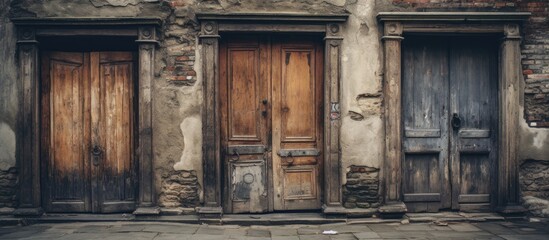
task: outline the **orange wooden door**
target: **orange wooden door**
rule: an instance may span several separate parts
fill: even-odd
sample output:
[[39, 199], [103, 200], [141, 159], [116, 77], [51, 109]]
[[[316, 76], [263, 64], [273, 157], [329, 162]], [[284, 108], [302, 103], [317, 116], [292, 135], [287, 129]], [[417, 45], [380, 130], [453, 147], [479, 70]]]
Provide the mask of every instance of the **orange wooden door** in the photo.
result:
[[133, 68], [133, 54], [129, 52], [93, 52], [89, 53], [65, 52], [45, 52], [42, 58], [42, 156], [43, 201], [46, 211], [55, 212], [126, 212], [135, 209], [135, 166], [133, 160]]
[[269, 36], [231, 36], [223, 39], [220, 43], [220, 83], [221, 143], [224, 171], [224, 207], [226, 212], [264, 212], [276, 210], [307, 209], [320, 209], [321, 156], [320, 152], [322, 144], [321, 104], [322, 100], [322, 49], [320, 43], [310, 40], [298, 40], [287, 38], [276, 38]]

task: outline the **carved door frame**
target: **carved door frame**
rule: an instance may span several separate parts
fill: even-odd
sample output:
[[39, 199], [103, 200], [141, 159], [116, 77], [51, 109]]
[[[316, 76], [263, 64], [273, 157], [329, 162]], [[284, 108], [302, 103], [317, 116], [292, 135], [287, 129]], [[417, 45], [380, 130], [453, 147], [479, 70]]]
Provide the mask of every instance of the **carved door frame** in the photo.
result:
[[457, 34], [492, 34], [501, 36], [499, 52], [498, 89], [498, 144], [497, 181], [497, 189], [495, 199], [497, 211], [510, 214], [525, 211], [520, 205], [518, 185], [517, 160], [518, 146], [518, 127], [520, 119], [519, 108], [520, 81], [521, 77], [520, 48], [521, 35], [520, 30], [520, 23], [529, 17], [531, 13], [523, 12], [502, 13], [492, 12], [380, 12], [377, 17], [383, 28], [382, 36], [384, 56], [384, 78], [383, 83], [384, 89], [385, 129], [386, 133], [385, 146], [385, 157], [383, 171], [383, 178], [384, 204], [379, 210], [382, 214], [391, 215], [404, 214], [407, 210], [403, 200], [401, 183], [402, 171], [402, 126], [401, 41], [406, 41], [402, 34], [409, 33], [434, 34], [444, 33]]
[[138, 92], [138, 129], [136, 159], [138, 165], [138, 209], [133, 213], [158, 214], [159, 210], [155, 208], [156, 202], [153, 182], [152, 151], [152, 109], [151, 84], [154, 77], [154, 59], [156, 42], [156, 28], [160, 26], [162, 21], [156, 18], [16, 18], [11, 20], [17, 28], [17, 52], [19, 67], [19, 76], [18, 85], [20, 109], [18, 113], [17, 140], [17, 149], [19, 176], [19, 207], [14, 211], [14, 215], [39, 215], [43, 214], [41, 197], [40, 156], [41, 149], [40, 142], [41, 137], [40, 130], [40, 68], [39, 55], [41, 51], [38, 38], [44, 36], [59, 38], [67, 36], [88, 36], [131, 37], [138, 46], [138, 72], [137, 76]]
[[342, 207], [341, 182], [341, 153], [339, 140], [340, 130], [340, 112], [339, 108], [340, 98], [341, 58], [341, 45], [343, 38], [341, 32], [341, 24], [347, 20], [348, 14], [317, 15], [297, 14], [274, 14], [234, 13], [230, 14], [198, 13], [197, 17], [201, 23], [201, 31], [199, 37], [201, 46], [202, 76], [204, 82], [203, 125], [203, 155], [204, 177], [203, 181], [204, 199], [204, 205], [198, 209], [199, 216], [206, 218], [220, 218], [223, 213], [222, 205], [221, 152], [219, 94], [219, 43], [220, 33], [294, 33], [298, 34], [315, 33], [325, 34], [324, 61], [324, 143], [323, 149], [324, 159], [324, 201], [322, 209], [324, 214], [344, 214], [346, 210]]

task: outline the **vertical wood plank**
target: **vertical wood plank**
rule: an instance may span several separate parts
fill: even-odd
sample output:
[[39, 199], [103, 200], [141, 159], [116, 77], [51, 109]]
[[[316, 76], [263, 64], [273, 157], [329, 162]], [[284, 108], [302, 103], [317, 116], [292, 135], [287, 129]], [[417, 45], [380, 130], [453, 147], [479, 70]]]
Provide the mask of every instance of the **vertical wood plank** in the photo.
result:
[[342, 208], [341, 182], [340, 149], [340, 144], [339, 140], [341, 119], [340, 106], [341, 51], [343, 36], [342, 38], [339, 24], [326, 24], [326, 30], [324, 56], [324, 151], [324, 201], [323, 212], [326, 214], [341, 214], [338, 209]]
[[512, 213], [525, 211], [520, 206], [519, 200], [517, 163], [518, 159], [518, 143], [519, 115], [519, 92], [520, 86], [519, 82], [520, 76], [520, 42], [521, 38], [518, 24], [506, 24], [504, 27], [504, 36], [500, 50], [500, 68], [499, 101], [499, 140], [499, 144], [498, 189], [498, 210], [504, 213]]
[[402, 203], [401, 190], [401, 169], [402, 153], [401, 136], [402, 132], [401, 125], [401, 55], [402, 25], [398, 22], [386, 22], [384, 26], [385, 35], [382, 39], [384, 41], [385, 65], [385, 73], [383, 86], [384, 90], [385, 129], [386, 133], [385, 144], [385, 159], [383, 171], [385, 189], [384, 200], [385, 205], [380, 208], [381, 213], [401, 213], [407, 211]]
[[220, 171], [221, 167], [220, 152], [220, 132], [219, 103], [216, 99], [219, 95], [219, 39], [217, 22], [211, 21], [206, 21], [201, 24], [202, 31], [199, 37], [202, 45], [202, 69], [204, 98], [203, 121], [203, 140], [204, 188], [204, 206], [198, 210], [199, 214], [204, 217], [207, 216], [220, 217], [222, 213], [221, 204], [221, 175]]
[[[137, 42], [139, 46], [138, 55], [139, 53], [138, 74], [138, 110], [139, 114], [138, 125], [138, 147], [137, 152], [139, 164], [139, 207], [152, 207], [156, 205], [153, 176], [153, 157], [152, 128], [152, 80], [154, 77], [154, 69], [156, 38], [154, 27], [140, 27]], [[146, 214], [159, 214], [158, 210], [142, 211]], [[135, 213], [137, 214], [141, 213], [139, 208]]]
[[38, 43], [35, 38], [35, 31], [31, 28], [22, 28], [18, 30], [18, 58], [20, 69], [19, 75], [21, 80], [17, 83], [20, 90], [18, 119], [17, 123], [17, 152], [19, 167], [19, 198], [19, 209], [14, 212], [14, 215], [40, 215], [42, 212], [41, 206], [40, 175], [40, 127], [39, 105], [40, 99], [39, 95], [38, 62]]

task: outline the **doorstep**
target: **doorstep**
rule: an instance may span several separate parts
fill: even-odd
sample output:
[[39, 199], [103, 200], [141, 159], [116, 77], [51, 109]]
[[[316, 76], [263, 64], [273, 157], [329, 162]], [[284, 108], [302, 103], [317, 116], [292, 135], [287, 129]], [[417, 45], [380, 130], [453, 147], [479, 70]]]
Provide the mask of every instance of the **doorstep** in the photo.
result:
[[[151, 221], [195, 224], [240, 225], [244, 226], [255, 225], [279, 225], [306, 224], [310, 225], [336, 223], [358, 224], [393, 223], [408, 223], [431, 222], [443, 224], [450, 222], [475, 222], [498, 221], [510, 220], [496, 213], [474, 213], [452, 212], [426, 213], [408, 213], [399, 219], [385, 219], [376, 217], [362, 218], [328, 218], [319, 212], [292, 212], [288, 213], [245, 214], [225, 214], [220, 218], [201, 218], [196, 214], [169, 215], [165, 214], [154, 216], [137, 216], [133, 214], [78, 214], [46, 213], [38, 217], [26, 217], [0, 216], [0, 226], [5, 225], [25, 225], [39, 223], [93, 222], [132, 221], [132, 222]], [[520, 220], [531, 220], [526, 218]]]

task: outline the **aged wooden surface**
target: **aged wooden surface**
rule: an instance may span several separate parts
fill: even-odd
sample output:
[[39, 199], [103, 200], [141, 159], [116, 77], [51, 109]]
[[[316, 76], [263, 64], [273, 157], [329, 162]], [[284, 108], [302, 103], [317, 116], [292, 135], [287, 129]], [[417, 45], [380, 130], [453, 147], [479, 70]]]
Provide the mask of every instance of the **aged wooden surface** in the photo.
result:
[[[137, 108], [138, 114], [136, 134], [137, 140], [137, 149], [139, 180], [139, 207], [154, 207], [156, 204], [153, 176], [153, 144], [152, 137], [153, 133], [152, 122], [152, 81], [154, 77], [154, 67], [156, 39], [156, 31], [154, 27], [150, 26], [143, 27], [138, 28], [138, 40], [136, 41], [139, 46], [138, 51], [137, 78], [138, 76], [137, 101], [138, 106]], [[143, 211], [151, 213], [155, 211], [153, 211]]]
[[220, 156], [221, 132], [220, 123], [219, 80], [219, 39], [217, 22], [209, 21], [202, 22], [200, 39], [202, 46], [202, 71], [204, 84], [203, 88], [204, 96], [204, 108], [202, 112], [203, 124], [203, 155], [204, 177], [203, 181], [204, 187], [204, 206], [199, 209], [199, 214], [218, 217], [222, 214], [221, 203], [221, 161]]
[[500, 47], [501, 51], [500, 56], [500, 82], [498, 86], [499, 112], [499, 127], [498, 131], [499, 157], [500, 160], [498, 166], [499, 170], [498, 181], [498, 206], [499, 210], [505, 213], [510, 213], [525, 210], [516, 206], [520, 206], [518, 180], [518, 171], [517, 167], [518, 155], [518, 141], [515, 141], [519, 138], [518, 129], [520, 117], [518, 104], [520, 95], [520, 76], [521, 72], [520, 63], [520, 30], [518, 24], [506, 24], [504, 27], [504, 38]]
[[269, 139], [268, 121], [270, 101], [269, 93], [270, 83], [270, 61], [269, 38], [254, 36], [248, 37], [223, 39], [220, 43], [220, 81], [221, 133], [222, 149], [226, 149], [222, 157], [224, 169], [223, 175], [225, 180], [223, 199], [225, 211], [234, 213], [245, 212], [265, 212], [269, 210], [268, 178], [266, 153]]
[[324, 185], [324, 199], [323, 212], [326, 214], [341, 214], [342, 207], [341, 170], [341, 156], [340, 137], [341, 115], [340, 102], [341, 98], [340, 94], [341, 78], [341, 66], [342, 44], [343, 40], [340, 25], [335, 23], [326, 24], [326, 35], [324, 39], [324, 99], [323, 104], [324, 142], [323, 147], [324, 151], [323, 155], [324, 163]]
[[[40, 184], [40, 116], [40, 93], [38, 56], [39, 54], [38, 43], [35, 39], [35, 31], [31, 28], [20, 28], [18, 31], [18, 45], [19, 75], [20, 79], [19, 86], [20, 90], [19, 95], [19, 100], [20, 106], [18, 114], [17, 131], [17, 148], [19, 171], [19, 208], [21, 208], [21, 214], [38, 215], [42, 213], [41, 207]], [[18, 214], [17, 210], [14, 214]]]
[[321, 128], [322, 74], [322, 50], [319, 43], [309, 40], [282, 39], [264, 35], [254, 35], [245, 37], [227, 36], [220, 44], [220, 65], [221, 123], [225, 186], [224, 187], [224, 209], [229, 212], [262, 212], [276, 210], [301, 209], [320, 209], [320, 187], [319, 174], [321, 170], [321, 157], [316, 154], [299, 154], [292, 156], [275, 154], [280, 151], [303, 149], [319, 151], [322, 144]]
[[[385, 143], [385, 159], [383, 171], [385, 192], [384, 201], [386, 205], [397, 203], [402, 201], [401, 192], [401, 177], [402, 137], [401, 114], [402, 114], [401, 101], [401, 41], [402, 27], [400, 23], [396, 22], [386, 22], [384, 28], [385, 33], [383, 38], [384, 42], [385, 62], [385, 73], [383, 87], [384, 85], [385, 127], [386, 134]], [[404, 213], [405, 209], [396, 208], [395, 211]]]
[[[312, 149], [321, 150], [323, 143], [323, 121], [322, 114], [323, 92], [323, 49], [320, 42], [304, 37], [299, 39], [283, 38], [273, 40], [272, 54], [272, 152], [277, 153], [284, 150], [295, 149]], [[278, 154], [272, 154], [274, 199], [274, 210], [317, 209], [321, 207], [320, 195], [321, 197], [322, 156], [289, 156], [285, 157]]]
[[44, 54], [42, 60], [42, 120], [43, 172], [43, 204], [46, 210], [52, 212], [125, 212], [133, 210], [135, 206], [136, 184], [133, 148], [133, 92], [134, 58], [132, 52], [50, 52]]
[[[409, 210], [415, 212], [435, 212], [442, 208], [460, 209], [469, 211], [478, 210], [487, 210], [491, 208], [490, 194], [495, 192], [488, 186], [495, 185], [494, 173], [496, 154], [495, 137], [492, 133], [497, 127], [495, 90], [497, 83], [497, 49], [493, 47], [492, 41], [475, 38], [434, 38], [409, 37], [403, 44], [403, 120], [405, 136], [403, 140], [404, 159], [403, 166], [403, 189], [404, 199]], [[424, 134], [418, 134], [422, 129]]]

